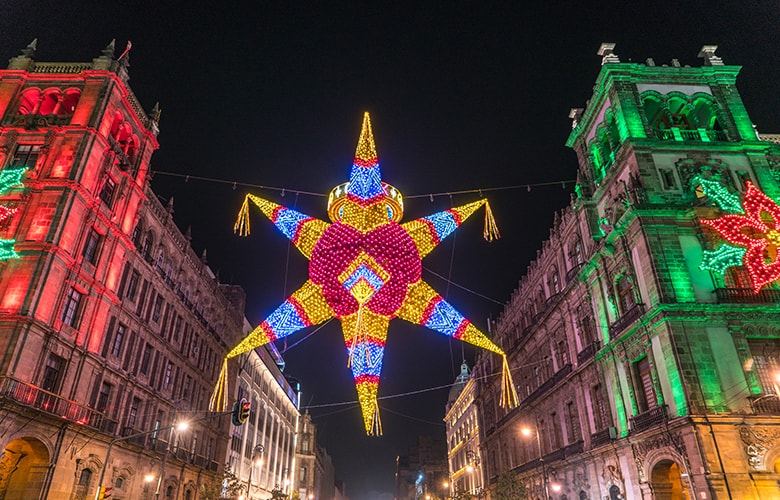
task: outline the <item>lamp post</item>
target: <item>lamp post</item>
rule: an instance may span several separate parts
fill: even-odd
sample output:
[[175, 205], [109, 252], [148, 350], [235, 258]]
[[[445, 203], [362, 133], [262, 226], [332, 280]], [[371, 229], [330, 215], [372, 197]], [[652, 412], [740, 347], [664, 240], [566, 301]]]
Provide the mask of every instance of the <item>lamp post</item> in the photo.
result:
[[253, 471], [255, 467], [255, 460], [258, 454], [261, 456], [259, 462], [262, 463], [262, 455], [264, 452], [264, 446], [261, 444], [257, 444], [253, 449], [251, 458], [249, 475], [248, 480], [247, 496], [248, 500], [252, 499], [251, 489], [252, 485], [252, 477]]
[[141, 432], [113, 439], [109, 442], [100, 475], [98, 481], [97, 490], [95, 494], [95, 500], [99, 500], [105, 474], [112, 449], [115, 444], [119, 442], [126, 441], [136, 438], [159, 432], [160, 430], [172, 429], [183, 424], [185, 427], [189, 424], [185, 422], [180, 422], [179, 424], [175, 424], [165, 428], [159, 428], [148, 431]]
[[547, 487], [547, 474], [546, 472], [544, 458], [541, 446], [541, 443], [538, 426], [536, 422], [534, 422], [534, 430], [526, 427], [522, 428], [521, 432], [524, 436], [528, 437], [535, 432], [537, 444], [539, 452], [539, 463], [541, 464], [542, 478], [542, 483], [544, 495], [545, 500], [550, 500], [549, 493]]
[[163, 480], [165, 473], [166, 459], [171, 450], [171, 443], [174, 437], [174, 429], [176, 432], [175, 437], [178, 441], [178, 433], [187, 430], [189, 426], [189, 422], [183, 421], [171, 426], [170, 427], [169, 439], [168, 441], [165, 454], [164, 453], [163, 458], [155, 492], [155, 499], [159, 500]]

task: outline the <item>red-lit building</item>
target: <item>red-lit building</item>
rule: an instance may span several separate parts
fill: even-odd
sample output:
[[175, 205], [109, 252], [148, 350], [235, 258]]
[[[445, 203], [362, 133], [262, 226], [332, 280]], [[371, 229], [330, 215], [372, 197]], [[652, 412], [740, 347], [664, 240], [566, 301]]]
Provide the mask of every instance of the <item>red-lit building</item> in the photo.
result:
[[[194, 500], [204, 491], [220, 491], [224, 461], [229, 455], [229, 417], [217, 418], [207, 412], [209, 397], [228, 346], [242, 338], [245, 325], [243, 289], [221, 284], [172, 221], [173, 205], [163, 206], [149, 188], [150, 157], [157, 148], [158, 107], [146, 112], [127, 84], [128, 54], [116, 59], [113, 42], [96, 58], [87, 63], [49, 63], [34, 61], [35, 41], [0, 71], [0, 184], [2, 259], [0, 263], [0, 357], [0, 498], [92, 499], [101, 485], [111, 488], [111, 499], [160, 498]], [[191, 423], [187, 431], [173, 431], [172, 424], [185, 419]], [[266, 453], [277, 453], [275, 441], [269, 437]], [[281, 376], [269, 376], [272, 384], [286, 384]], [[293, 439], [288, 439], [286, 456], [292, 457]], [[24, 168], [18, 182], [7, 180]], [[290, 419], [295, 420], [298, 410], [292, 407]]]

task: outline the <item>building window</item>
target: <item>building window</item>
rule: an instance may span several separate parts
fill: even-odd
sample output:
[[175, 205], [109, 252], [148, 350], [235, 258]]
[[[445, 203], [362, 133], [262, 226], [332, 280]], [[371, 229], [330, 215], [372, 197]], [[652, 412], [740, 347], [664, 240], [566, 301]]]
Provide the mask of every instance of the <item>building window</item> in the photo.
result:
[[608, 419], [607, 414], [606, 400], [602, 392], [602, 388], [600, 384], [595, 384], [591, 390], [591, 400], [593, 411], [594, 431], [599, 431], [605, 428], [605, 427], [610, 420]]
[[120, 323], [117, 328], [112, 346], [111, 354], [116, 357], [120, 356], [123, 345], [126, 332], [126, 326]]
[[635, 390], [637, 407], [640, 413], [648, 410], [657, 406], [657, 403], [653, 383], [649, 358], [646, 355], [645, 357], [633, 363], [632, 367], [634, 372], [636, 388]]
[[11, 168], [27, 168], [32, 171], [35, 167], [40, 154], [40, 145], [19, 144], [9, 166]]
[[572, 260], [574, 261], [575, 265], [579, 265], [583, 263], [582, 248], [581, 242], [578, 240], [573, 244], [572, 254], [573, 252]]
[[61, 373], [63, 369], [65, 360], [61, 357], [51, 354], [50, 354], [45, 367], [41, 384], [41, 388], [50, 392], [57, 392], [61, 377]]
[[113, 201], [114, 196], [116, 189], [116, 182], [110, 177], [106, 177], [106, 178], [99, 194], [100, 199], [108, 206], [110, 207]]
[[307, 479], [307, 468], [305, 467], [301, 467], [299, 472], [300, 476], [300, 479], [301, 483], [305, 482]]
[[580, 440], [582, 438], [580, 425], [578, 411], [573, 401], [569, 401], [566, 405], [565, 409], [566, 413], [567, 432], [570, 444]]
[[551, 275], [550, 282], [551, 294], [553, 295], [557, 294], [561, 291], [560, 287], [560, 283], [557, 271], [553, 271], [553, 274]]
[[125, 297], [132, 301], [135, 300], [140, 280], [140, 275], [138, 271], [133, 270], [130, 276], [127, 287], [125, 291]]
[[302, 452], [304, 453], [308, 453], [309, 451], [309, 443], [308, 439], [304, 439], [302, 442]]
[[88, 487], [90, 483], [92, 475], [92, 471], [89, 469], [83, 469], [81, 472], [79, 479], [79, 485], [81, 486]]
[[132, 429], [135, 425], [137, 420], [138, 412], [141, 402], [139, 398], [133, 398], [128, 414], [127, 423], [127, 427]]
[[100, 392], [97, 401], [96, 410], [103, 412], [105, 412], [108, 407], [111, 393], [113, 386], [107, 382], [103, 382], [101, 386]]
[[101, 239], [101, 235], [93, 228], [91, 228], [84, 244], [82, 255], [85, 261], [95, 265], [97, 262], [98, 250]]
[[771, 339], [765, 338], [763, 339], [748, 339], [747, 342], [753, 359], [752, 368], [755, 373], [762, 390], [763, 394], [780, 394], [780, 361], [780, 342], [777, 338]]
[[163, 299], [161, 295], [157, 295], [153, 308], [152, 319], [154, 322], [159, 323], [159, 321], [162, 309]]
[[163, 387], [164, 389], [168, 389], [170, 385], [172, 374], [173, 364], [169, 361], [166, 366], [166, 367], [163, 380]]
[[78, 323], [80, 312], [83, 294], [71, 287], [68, 292], [63, 309], [62, 322], [76, 329]]
[[144, 349], [140, 366], [140, 372], [144, 374], [148, 374], [149, 365], [151, 357], [152, 351], [152, 347], [148, 342]]
[[673, 170], [669, 168], [659, 170], [663, 184], [663, 188], [667, 190], [676, 189], [677, 185]]
[[626, 275], [624, 275], [619, 278], [616, 285], [616, 289], [618, 297], [618, 305], [620, 313], [623, 314], [632, 309], [636, 305], [636, 301], [634, 293], [632, 280]]

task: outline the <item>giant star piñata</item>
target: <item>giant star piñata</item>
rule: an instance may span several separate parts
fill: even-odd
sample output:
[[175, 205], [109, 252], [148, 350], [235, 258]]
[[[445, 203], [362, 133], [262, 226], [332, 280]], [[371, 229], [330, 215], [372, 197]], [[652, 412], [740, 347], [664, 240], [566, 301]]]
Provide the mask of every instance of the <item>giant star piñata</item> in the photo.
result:
[[336, 187], [329, 195], [328, 208], [331, 224], [250, 194], [246, 196], [235, 227], [240, 234], [249, 234], [249, 200], [253, 202], [298, 249], [309, 261], [309, 279], [226, 356], [219, 382], [212, 398], [212, 409], [225, 409], [227, 404], [227, 359], [334, 317], [340, 319], [367, 434], [381, 434], [377, 396], [389, 321], [397, 317], [499, 354], [503, 357], [502, 405], [517, 405], [517, 399], [504, 352], [450, 305], [447, 301], [422, 279], [422, 259], [482, 205], [486, 207], [486, 239], [498, 236], [486, 199], [481, 200], [399, 225], [403, 213], [402, 196], [396, 189], [382, 181], [369, 116], [365, 113], [349, 182]]

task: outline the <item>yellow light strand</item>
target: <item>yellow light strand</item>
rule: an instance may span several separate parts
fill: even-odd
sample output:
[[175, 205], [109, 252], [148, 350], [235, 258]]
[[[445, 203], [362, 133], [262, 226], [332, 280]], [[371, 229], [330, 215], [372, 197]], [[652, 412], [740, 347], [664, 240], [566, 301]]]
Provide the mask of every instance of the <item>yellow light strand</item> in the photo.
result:
[[489, 202], [485, 201], [485, 219], [484, 223], [483, 236], [485, 240], [491, 242], [495, 240], [500, 238], [500, 234], [491, 208]]
[[249, 204], [249, 195], [247, 195], [238, 214], [237, 220], [234, 225], [234, 233], [238, 233], [240, 237], [241, 236], [248, 236], [250, 233]]
[[503, 361], [502, 374], [502, 394], [500, 402], [501, 406], [504, 407], [514, 408], [518, 406], [518, 397], [511, 375], [511, 371], [505, 354], [502, 354]]

